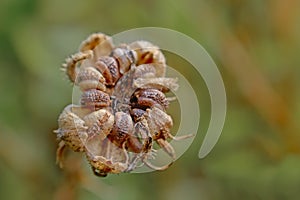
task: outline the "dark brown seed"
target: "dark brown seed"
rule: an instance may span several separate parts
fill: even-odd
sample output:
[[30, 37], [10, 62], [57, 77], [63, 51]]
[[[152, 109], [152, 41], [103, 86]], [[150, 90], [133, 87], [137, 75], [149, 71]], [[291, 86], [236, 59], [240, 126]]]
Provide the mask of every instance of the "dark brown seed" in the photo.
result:
[[165, 110], [168, 106], [169, 103], [164, 93], [156, 89], [140, 89], [136, 91], [131, 98], [130, 101], [133, 107], [140, 108], [144, 110], [148, 108], [156, 107], [162, 110]]
[[116, 59], [119, 65], [119, 69], [121, 74], [123, 74], [129, 70], [131, 65], [135, 63], [136, 61], [136, 53], [134, 51], [123, 48], [115, 48], [111, 55]]
[[115, 123], [112, 131], [110, 135], [109, 133], [109, 139], [120, 147], [122, 147], [122, 144], [128, 139], [129, 135], [131, 135], [133, 131], [133, 123], [131, 118], [130, 115], [127, 114], [123, 112], [118, 112], [116, 113], [115, 114]]
[[105, 79], [99, 71], [92, 67], [86, 67], [79, 71], [78, 76], [77, 74], [76, 84], [79, 85], [80, 89], [83, 91], [91, 89], [98, 89], [104, 91], [106, 91], [106, 88], [104, 84], [105, 83]]
[[138, 108], [134, 108], [130, 110], [130, 113], [134, 121], [135, 122], [136, 122], [140, 121], [143, 117], [143, 115], [147, 112], [143, 110]]
[[112, 57], [107, 56], [103, 56], [101, 57], [100, 57], [96, 63], [96, 64], [95, 68], [101, 72], [104, 77], [106, 81], [106, 85], [110, 86], [114, 86], [117, 81], [120, 77], [120, 75], [117, 61]]

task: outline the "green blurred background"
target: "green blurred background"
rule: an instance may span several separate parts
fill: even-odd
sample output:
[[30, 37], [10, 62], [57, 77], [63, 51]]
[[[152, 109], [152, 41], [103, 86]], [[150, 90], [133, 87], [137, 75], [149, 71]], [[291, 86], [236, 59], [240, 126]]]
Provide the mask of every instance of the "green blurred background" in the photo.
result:
[[[0, 177], [0, 199], [85, 199], [122, 200], [147, 199], [171, 200], [228, 199], [299, 199], [300, 191], [300, 137], [299, 133], [300, 103], [299, 79], [300, 75], [300, 11], [300, 0], [268, 0], [264, 1], [252, 0], [187, 1], [171, 0], [134, 1], [61, 0], [1, 0], [0, 5]], [[170, 28], [189, 35], [205, 47], [218, 66], [224, 80], [228, 98], [228, 107], [226, 123], [221, 138], [212, 152], [203, 160], [198, 159], [197, 155], [210, 118], [210, 108], [209, 95], [201, 77], [186, 69], [187, 63], [173, 55], [167, 54], [168, 61], [182, 71], [197, 91], [201, 109], [201, 120], [198, 134], [189, 150], [166, 171], [143, 174], [130, 174], [110, 175], [106, 178], [94, 177], [86, 162], [78, 155], [68, 151], [65, 170], [60, 170], [55, 164], [55, 152], [57, 144], [52, 130], [57, 129], [57, 118], [63, 107], [71, 102], [72, 86], [59, 69], [65, 57], [75, 52], [80, 42], [90, 33], [99, 31], [112, 35], [128, 29], [144, 26], [154, 26]]]

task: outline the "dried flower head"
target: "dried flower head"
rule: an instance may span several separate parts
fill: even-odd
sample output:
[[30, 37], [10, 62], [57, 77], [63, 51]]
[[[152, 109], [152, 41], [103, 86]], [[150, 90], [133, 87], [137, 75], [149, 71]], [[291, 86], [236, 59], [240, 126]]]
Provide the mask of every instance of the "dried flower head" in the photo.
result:
[[155, 166], [149, 161], [155, 158], [155, 150], [153, 146], [154, 141], [170, 155], [174, 162], [176, 157], [174, 149], [167, 139], [179, 140], [192, 136], [188, 135], [180, 138], [174, 137], [170, 131], [173, 125], [172, 117], [166, 113], [170, 102], [165, 93], [178, 88], [177, 79], [165, 77], [166, 67], [166, 60], [159, 48], [147, 41], [137, 41], [130, 44], [122, 44], [115, 47], [110, 36], [100, 33], [94, 33], [82, 42], [79, 48], [79, 52], [66, 59], [63, 68], [72, 83], [78, 86], [82, 92], [80, 105], [68, 105], [61, 114], [58, 120], [59, 128], [55, 132], [60, 143], [57, 153], [57, 160], [62, 166], [62, 156], [64, 148], [68, 147], [75, 151], [84, 152], [95, 174], [99, 176], [105, 176], [109, 173], [115, 173], [130, 172], [143, 164], [155, 170], [165, 170], [173, 163], [163, 166]]

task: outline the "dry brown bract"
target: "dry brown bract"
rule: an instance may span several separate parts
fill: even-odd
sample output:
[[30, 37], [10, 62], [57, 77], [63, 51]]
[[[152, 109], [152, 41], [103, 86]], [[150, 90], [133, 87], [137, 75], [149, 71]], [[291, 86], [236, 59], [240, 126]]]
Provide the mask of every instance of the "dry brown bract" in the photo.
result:
[[63, 151], [66, 146], [75, 151], [85, 153], [94, 173], [99, 176], [105, 176], [109, 173], [119, 173], [131, 171], [144, 164], [155, 170], [165, 170], [173, 163], [159, 167], [152, 164], [149, 159], [155, 159], [155, 150], [152, 145], [154, 141], [171, 156], [174, 162], [176, 157], [175, 151], [167, 139], [179, 140], [192, 136], [188, 135], [180, 138], [175, 137], [169, 132], [173, 125], [172, 117], [166, 113], [170, 100], [165, 96], [165, 92], [178, 89], [177, 78], [165, 78], [166, 64], [165, 58], [159, 48], [146, 41], [137, 41], [128, 45], [123, 44], [115, 48], [110, 37], [101, 33], [96, 33], [89, 36], [79, 47], [79, 52], [66, 59], [63, 68], [70, 80], [82, 90], [80, 105], [68, 105], [61, 114], [58, 120], [59, 128], [55, 132], [60, 143], [57, 152], [57, 161], [62, 167]]

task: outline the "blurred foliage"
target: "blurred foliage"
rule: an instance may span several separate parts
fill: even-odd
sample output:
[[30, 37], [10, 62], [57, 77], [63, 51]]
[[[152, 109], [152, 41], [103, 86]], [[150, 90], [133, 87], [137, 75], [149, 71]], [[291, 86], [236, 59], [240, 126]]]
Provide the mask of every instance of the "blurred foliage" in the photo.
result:
[[[107, 200], [158, 199], [171, 200], [188, 199], [298, 199], [300, 180], [300, 145], [299, 141], [300, 95], [299, 85], [300, 65], [300, 16], [299, 12], [300, 2], [296, 0], [241, 1], [237, 0], [204, 1], [188, 0], [145, 1], [131, 0], [118, 1], [76, 0], [53, 1], [39, 0], [1, 0], [0, 5], [0, 148], [0, 199], [103, 199]], [[201, 107], [201, 121], [198, 135], [191, 148], [171, 167], [167, 171], [142, 174], [129, 174], [111, 175], [106, 178], [94, 177], [85, 162], [78, 163], [78, 156], [69, 152], [66, 169], [60, 170], [55, 164], [56, 141], [52, 132], [57, 126], [57, 118], [63, 107], [71, 102], [72, 88], [59, 69], [64, 58], [75, 51], [79, 43], [91, 32], [100, 31], [111, 35], [129, 29], [144, 26], [156, 26], [170, 28], [187, 34], [204, 46], [218, 65], [224, 79], [228, 98], [228, 107], [227, 118], [223, 133], [216, 147], [205, 159], [199, 161], [197, 154], [209, 121], [209, 96], [202, 79], [191, 71], [186, 71], [186, 63], [172, 56], [166, 57], [175, 66], [180, 66], [184, 74], [194, 86], [201, 89], [197, 93]]]

